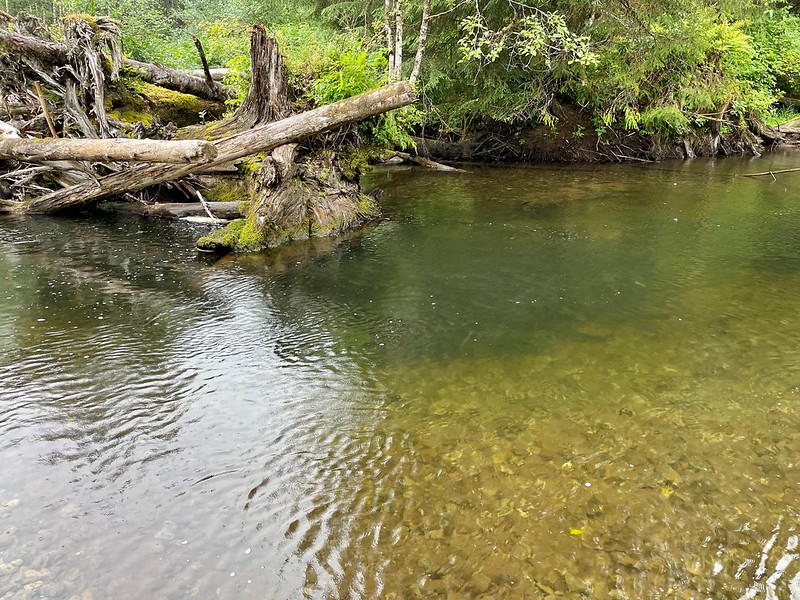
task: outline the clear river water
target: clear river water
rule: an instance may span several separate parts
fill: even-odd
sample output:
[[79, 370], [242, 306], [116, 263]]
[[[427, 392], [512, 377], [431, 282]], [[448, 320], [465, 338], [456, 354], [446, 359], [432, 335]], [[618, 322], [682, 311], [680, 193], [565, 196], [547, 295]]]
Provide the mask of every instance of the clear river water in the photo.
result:
[[233, 598], [279, 600], [297, 598], [666, 598], [799, 599], [800, 583], [800, 173], [749, 179], [736, 174], [799, 166], [800, 151], [760, 158], [606, 166], [472, 167], [466, 175], [403, 169], [374, 172], [364, 183], [385, 189], [384, 220], [343, 239], [301, 242], [268, 254], [202, 260], [192, 249], [198, 226], [118, 215], [100, 219], [0, 218], [0, 599]]

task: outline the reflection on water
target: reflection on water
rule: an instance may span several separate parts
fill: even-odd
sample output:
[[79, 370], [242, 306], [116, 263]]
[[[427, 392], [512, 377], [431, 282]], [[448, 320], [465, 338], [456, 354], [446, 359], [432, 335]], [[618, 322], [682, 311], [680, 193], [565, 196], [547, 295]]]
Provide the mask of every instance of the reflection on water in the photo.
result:
[[386, 220], [357, 236], [294, 245], [267, 256], [228, 257], [213, 265], [197, 262], [190, 249], [195, 232], [178, 225], [127, 218], [102, 221], [0, 219], [0, 598], [299, 598], [549, 598], [800, 598], [798, 471], [800, 416], [800, 181], [789, 176], [773, 181], [735, 178], [737, 172], [792, 166], [799, 155], [786, 153], [755, 162], [727, 161], [615, 167], [477, 169], [468, 176], [411, 171], [376, 173], [369, 182], [385, 188]]

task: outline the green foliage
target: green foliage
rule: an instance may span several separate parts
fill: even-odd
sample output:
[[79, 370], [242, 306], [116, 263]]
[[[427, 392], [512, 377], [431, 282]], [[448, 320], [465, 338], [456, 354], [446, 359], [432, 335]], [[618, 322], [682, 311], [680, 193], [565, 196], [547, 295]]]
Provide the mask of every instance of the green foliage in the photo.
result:
[[[362, 134], [385, 144], [409, 145], [408, 128], [420, 125], [446, 131], [497, 120], [519, 127], [538, 122], [553, 126], [558, 119], [557, 103], [572, 102], [591, 112], [597, 131], [613, 128], [641, 131], [648, 134], [681, 135], [697, 127], [739, 128], [754, 117], [773, 122], [782, 116], [772, 107], [781, 96], [800, 97], [800, 17], [798, 11], [775, 0], [655, 0], [643, 2], [608, 0], [481, 0], [432, 0], [433, 13], [442, 15], [431, 20], [424, 66], [418, 85], [426, 107], [378, 117], [361, 126]], [[386, 79], [388, 51], [383, 26], [383, 3], [379, 0], [155, 0], [47, 0], [8, 0], [13, 10], [24, 8], [53, 20], [69, 12], [96, 14], [109, 13], [123, 22], [125, 52], [135, 58], [181, 68], [200, 67], [192, 36], [202, 41], [211, 66], [225, 66], [232, 70], [228, 82], [241, 91], [233, 107], [246, 95], [249, 72], [249, 26], [242, 23], [265, 22], [277, 36], [286, 60], [291, 84], [302, 101], [323, 105], [381, 85]], [[404, 0], [406, 68], [414, 58], [423, 0]]]
[[496, 29], [491, 27], [484, 15], [477, 13], [464, 18], [461, 22], [462, 36], [459, 43], [463, 61], [476, 60], [484, 64], [494, 62], [504, 56], [507, 65], [517, 63], [525, 69], [545, 68], [552, 69], [555, 62], [577, 63], [585, 66], [594, 64], [597, 58], [590, 48], [589, 37], [577, 35], [569, 30], [565, 17], [557, 12], [548, 12], [528, 7], [531, 12], [525, 13]]
[[639, 125], [645, 133], [652, 134], [683, 135], [689, 130], [691, 122], [681, 109], [676, 106], [662, 106], [649, 108], [640, 114], [639, 122], [627, 128], [634, 129]]
[[771, 10], [762, 20], [752, 25], [754, 39], [753, 43], [764, 69], [774, 80], [781, 92], [792, 97], [800, 97], [800, 17], [785, 10]]
[[[386, 83], [386, 74], [387, 60], [384, 54], [362, 50], [357, 52], [347, 51], [338, 56], [321, 75], [314, 86], [311, 96], [316, 104], [320, 105], [332, 103], [378, 87]], [[415, 110], [409, 109], [380, 115], [364, 122], [360, 127], [367, 136], [379, 144], [389, 147], [399, 146], [404, 149], [413, 144], [408, 132], [418, 115]]]
[[339, 56], [337, 61], [329, 66], [324, 73], [320, 76], [313, 89], [312, 96], [317, 104], [328, 104], [375, 88], [385, 83], [387, 60], [382, 54], [372, 53], [365, 51], [346, 52]]
[[771, 126], [775, 127], [796, 119], [800, 118], [800, 107], [794, 106], [786, 106], [778, 105], [770, 108], [764, 116], [764, 122]]
[[[551, 108], [554, 97], [584, 106], [593, 114], [598, 130], [614, 128], [675, 135], [722, 120], [724, 126], [742, 126], [745, 118], [767, 115], [774, 102], [784, 93], [800, 95], [800, 19], [772, 0], [721, 0], [713, 4], [698, 0], [659, 0], [635, 4], [582, 0], [556, 0], [529, 5], [524, 2], [499, 0], [476, 3], [460, 17], [457, 26], [440, 23], [436, 35], [452, 42], [455, 31], [459, 53], [456, 67], [449, 73], [435, 73], [423, 85], [436, 108], [439, 121], [454, 127], [485, 118], [513, 123], [540, 122], [550, 125], [558, 118]], [[443, 68], [453, 58], [451, 49], [440, 46], [429, 55], [429, 64]]]

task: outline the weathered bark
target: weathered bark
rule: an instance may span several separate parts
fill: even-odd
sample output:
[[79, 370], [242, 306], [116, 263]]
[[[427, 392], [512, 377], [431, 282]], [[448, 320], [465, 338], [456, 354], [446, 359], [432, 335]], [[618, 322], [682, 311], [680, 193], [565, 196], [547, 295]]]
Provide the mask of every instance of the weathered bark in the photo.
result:
[[217, 140], [288, 116], [291, 112], [291, 101], [283, 61], [276, 40], [268, 35], [263, 25], [254, 25], [251, 31], [250, 56], [251, 60], [251, 81], [247, 96], [233, 115], [221, 121], [187, 128], [180, 133], [182, 137], [200, 137]]
[[81, 105], [93, 111], [98, 127], [99, 138], [112, 138], [112, 129], [106, 116], [105, 103], [106, 81], [114, 83], [119, 79], [119, 66], [122, 61], [121, 36], [121, 26], [118, 22], [107, 17], [99, 17], [90, 23], [84, 18], [72, 16], [65, 19], [62, 26], [68, 50], [68, 58], [72, 73], [80, 87]]
[[424, 0], [423, 11], [418, 40], [418, 45], [412, 70], [409, 80], [413, 85], [416, 81], [420, 72], [424, 53], [426, 45], [429, 25], [431, 6], [431, 0]]
[[211, 74], [208, 63], [201, 41], [196, 36], [192, 36], [195, 45], [201, 60], [203, 75], [205, 80], [208, 87], [213, 89], [214, 85], [214, 80]]
[[61, 160], [99, 161], [129, 161], [171, 163], [209, 163], [217, 156], [217, 150], [212, 143], [201, 141], [172, 141], [116, 138], [118, 139], [0, 139], [0, 159], [39, 163], [44, 161]]
[[[204, 80], [182, 71], [148, 63], [144, 63], [126, 58], [121, 61], [123, 66], [132, 70], [144, 80], [160, 87], [193, 95], [206, 99], [221, 102], [233, 97], [232, 93], [216, 83], [213, 88], [209, 88]], [[69, 50], [66, 45], [44, 39], [0, 29], [0, 46], [10, 53], [19, 55], [39, 63], [36, 70], [49, 70], [69, 64]]]
[[65, 45], [45, 39], [22, 34], [2, 29], [0, 29], [0, 46], [10, 53], [14, 53], [34, 59], [46, 65], [64, 65], [67, 61], [68, 50]]
[[[229, 73], [231, 69], [225, 68], [210, 68], [209, 72], [213, 80], [218, 82], [223, 80]], [[205, 76], [205, 71], [202, 69], [193, 69], [185, 71], [189, 75], [200, 78]]]
[[123, 65], [134, 72], [145, 81], [154, 85], [183, 93], [194, 95], [200, 98], [221, 102], [232, 98], [233, 94], [214, 81], [214, 87], [209, 87], [203, 79], [186, 73], [186, 72], [149, 63], [144, 63], [130, 59], [123, 59]]
[[250, 128], [281, 119], [289, 115], [291, 111], [291, 106], [285, 74], [285, 69], [276, 39], [267, 35], [264, 25], [254, 25], [251, 34], [251, 83], [247, 96], [233, 117], [239, 127]]
[[85, 207], [101, 199], [124, 193], [137, 191], [153, 185], [177, 179], [186, 175], [206, 169], [211, 165], [226, 163], [251, 154], [270, 151], [280, 146], [353, 122], [409, 105], [417, 99], [413, 87], [407, 82], [398, 82], [360, 95], [258, 127], [215, 142], [218, 154], [215, 160], [207, 164], [141, 166], [109, 175], [92, 182], [76, 185], [53, 192], [31, 202], [27, 205], [27, 213], [50, 213]]

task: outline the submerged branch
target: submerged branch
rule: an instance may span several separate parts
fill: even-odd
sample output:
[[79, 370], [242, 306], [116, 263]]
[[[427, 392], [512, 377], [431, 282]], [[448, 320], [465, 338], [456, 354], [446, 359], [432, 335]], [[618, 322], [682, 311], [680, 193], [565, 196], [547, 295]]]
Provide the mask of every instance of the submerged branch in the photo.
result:
[[778, 170], [755, 173], [742, 174], [741, 177], [750, 177], [773, 176], [774, 179], [774, 174], [780, 174], [800, 171], [800, 167], [796, 168], [793, 168]]

